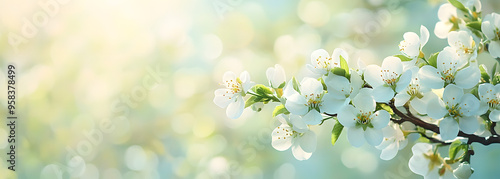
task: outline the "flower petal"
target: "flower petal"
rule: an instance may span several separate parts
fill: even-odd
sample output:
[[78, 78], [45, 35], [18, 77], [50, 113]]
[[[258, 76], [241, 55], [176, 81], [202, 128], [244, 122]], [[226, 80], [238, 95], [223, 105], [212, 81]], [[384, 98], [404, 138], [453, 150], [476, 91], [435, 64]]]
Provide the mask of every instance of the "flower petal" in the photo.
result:
[[377, 111], [369, 117], [373, 118], [372, 119], [371, 123], [375, 129], [381, 129], [387, 126], [390, 120], [390, 115], [387, 111], [383, 110], [378, 110], [380, 111]]
[[346, 100], [347, 100], [347, 105], [349, 101], [350, 103], [350, 99], [338, 99], [337, 99], [331, 96], [333, 95], [329, 92], [323, 96], [323, 100], [322, 105], [320, 108], [321, 112], [325, 112], [331, 114], [337, 114], [346, 104]]
[[297, 141], [302, 150], [308, 153], [313, 153], [316, 149], [317, 141], [316, 134], [312, 131], [308, 130], [310, 131], [305, 132], [301, 137], [297, 139]]
[[500, 110], [494, 109], [494, 111], [493, 109], [489, 115], [489, 119], [492, 121], [496, 122], [500, 122]]
[[454, 24], [443, 22], [437, 22], [435, 26], [434, 33], [437, 37], [441, 39], [445, 39], [447, 36], [453, 25]]
[[[408, 102], [408, 100], [412, 97], [406, 93], [398, 93], [394, 98], [395, 102], [395, 106], [397, 107], [402, 106]], [[414, 100], [417, 99], [416, 97]]]
[[229, 98], [231, 97], [229, 94], [227, 89], [218, 89], [214, 92], [215, 94], [215, 98], [214, 96], [213, 102], [218, 106], [222, 108], [226, 108], [232, 101], [235, 101]]
[[313, 109], [312, 109], [304, 116], [303, 117], [304, 122], [309, 125], [316, 125], [320, 124], [323, 118], [322, 116], [317, 110]]
[[374, 111], [376, 106], [376, 103], [371, 94], [372, 92], [372, 90], [368, 89], [362, 89], [356, 97], [352, 100], [352, 104], [358, 109], [363, 111], [366, 112]]
[[446, 4], [441, 5], [438, 10], [438, 17], [440, 21], [449, 21], [449, 19], [453, 16], [457, 16], [456, 9], [454, 6], [449, 3], [444, 3]]
[[451, 84], [445, 87], [443, 94], [443, 102], [448, 106], [454, 106], [461, 101], [464, 94], [464, 93], [463, 89], [455, 85]]
[[464, 133], [471, 134], [475, 133], [479, 128], [479, 124], [476, 117], [474, 116], [470, 116], [468, 117], [463, 117], [459, 118], [459, 126], [460, 130], [464, 132]]
[[395, 91], [398, 92], [399, 92], [406, 88], [410, 83], [412, 79], [412, 71], [408, 70], [402, 74], [399, 79], [397, 83], [396, 82], [396, 87]]
[[439, 119], [443, 117], [444, 115], [448, 113], [444, 104], [441, 99], [435, 98], [433, 99], [431, 99], [429, 103], [427, 105], [427, 112], [428, 116], [434, 119]]
[[350, 105], [347, 105], [338, 112], [338, 120], [343, 126], [348, 127], [353, 127], [356, 125], [357, 121], [356, 122], [356, 117], [359, 112], [360, 111]]
[[320, 49], [313, 51], [311, 54], [311, 63], [313, 66], [317, 66], [318, 62], [320, 61], [324, 61], [330, 58], [330, 56], [328, 52], [326, 50], [322, 49]]
[[483, 21], [481, 27], [482, 32], [485, 34], [488, 39], [495, 39], [495, 37], [494, 28], [495, 28], [493, 23], [488, 19], [488, 15], [490, 18], [491, 16], [492, 15], [488, 14]]
[[333, 63], [332, 64], [332, 68], [335, 67], [340, 67], [340, 56], [342, 56], [346, 61], [347, 63], [349, 59], [348, 54], [347, 52], [340, 48], [336, 48], [336, 50], [335, 48], [332, 54]]
[[345, 99], [347, 94], [348, 95], [349, 95], [351, 88], [351, 86], [348, 79], [342, 76], [334, 75], [330, 75], [324, 78], [325, 83], [327, 86], [328, 93], [333, 97], [337, 99]]
[[368, 127], [365, 131], [364, 134], [366, 140], [370, 145], [375, 146], [379, 145], [382, 141], [383, 139], [383, 135], [382, 130], [378, 129], [376, 129]]
[[323, 87], [321, 83], [321, 82], [316, 79], [308, 77], [306, 77], [301, 81], [300, 90], [303, 95], [307, 95], [314, 94], [312, 95], [321, 94], [323, 91]]
[[228, 82], [232, 80], [235, 81], [236, 79], [236, 75], [235, 73], [231, 71], [228, 71], [224, 73], [223, 78], [223, 82]]
[[375, 65], [368, 65], [365, 70], [364, 74], [364, 78], [365, 80], [369, 85], [373, 87], [377, 87], [383, 85], [384, 83], [381, 76], [381, 69], [379, 66]]
[[425, 26], [421, 25], [420, 30], [420, 48], [424, 48], [422, 47], [428, 42], [429, 38], [429, 32], [427, 28]]
[[406, 56], [413, 59], [414, 58], [418, 57], [420, 50], [420, 41], [419, 37], [416, 33], [412, 32], [407, 32], [403, 35], [404, 39], [404, 40], [400, 42], [399, 46], [399, 50]]
[[292, 146], [292, 152], [294, 157], [298, 160], [308, 160], [312, 155], [312, 153], [305, 152], [300, 146], [298, 143], [294, 143]]
[[399, 149], [397, 148], [399, 148], [396, 142], [394, 142], [392, 143], [382, 150], [381, 155], [380, 153], [380, 158], [383, 160], [390, 160], [394, 158], [397, 154]]
[[373, 96], [376, 102], [380, 102], [384, 103], [388, 102], [393, 98], [395, 93], [394, 92], [390, 87], [383, 85], [384, 86], [379, 86], [374, 88], [372, 92]]
[[350, 144], [355, 147], [361, 147], [365, 142], [365, 138], [363, 129], [360, 127], [348, 127], [347, 130], [347, 138]]
[[290, 114], [289, 116], [290, 120], [290, 124], [292, 125], [292, 129], [297, 132], [302, 133], [308, 131], [309, 131], [309, 129], [307, 125], [301, 116], [297, 115]]
[[350, 96], [352, 98], [354, 98], [358, 93], [360, 89], [361, 89], [364, 82], [361, 78], [361, 76], [357, 73], [351, 73], [351, 79], [350, 77], [351, 82], [351, 86], [352, 90]]
[[[382, 63], [381, 69], [384, 70], [386, 69], [399, 75], [402, 74], [403, 68], [403, 66], [401, 62], [400, 58], [392, 56], [389, 56], [385, 58]], [[411, 75], [410, 76], [411, 78]]]
[[444, 82], [441, 78], [441, 76], [438, 70], [435, 68], [429, 65], [425, 65], [427, 66], [424, 66], [419, 70], [418, 75], [419, 76], [421, 85], [430, 88], [435, 89], [439, 89], [443, 87], [444, 83]]
[[464, 89], [468, 89], [474, 87], [480, 81], [481, 77], [480, 71], [478, 67], [472, 66], [470, 66], [458, 71], [455, 77], [455, 79], [454, 81], [456, 85]]
[[492, 41], [489, 45], [489, 52], [492, 57], [496, 58], [500, 58], [500, 41]]
[[305, 115], [308, 111], [308, 109], [307, 102], [304, 96], [300, 95], [297, 93], [298, 94], [294, 94], [288, 97], [286, 102], [285, 105], [286, 108], [290, 113], [298, 115]]
[[456, 138], [459, 132], [459, 126], [455, 120], [451, 117], [447, 117], [440, 121], [439, 125], [439, 129], [441, 137], [444, 140], [452, 140]]
[[[292, 144], [292, 137], [290, 137], [292, 129], [287, 124], [283, 124], [273, 130], [272, 135], [272, 145], [276, 150], [281, 151], [287, 150]], [[289, 132], [286, 131], [288, 130]]]
[[479, 100], [473, 95], [469, 93], [466, 93], [462, 98], [460, 102], [459, 107], [461, 115], [465, 116], [480, 115], [478, 110], [480, 105]]
[[240, 117], [244, 109], [245, 103], [242, 97], [240, 96], [238, 96], [235, 101], [229, 104], [226, 110], [226, 114], [229, 118], [234, 119]]

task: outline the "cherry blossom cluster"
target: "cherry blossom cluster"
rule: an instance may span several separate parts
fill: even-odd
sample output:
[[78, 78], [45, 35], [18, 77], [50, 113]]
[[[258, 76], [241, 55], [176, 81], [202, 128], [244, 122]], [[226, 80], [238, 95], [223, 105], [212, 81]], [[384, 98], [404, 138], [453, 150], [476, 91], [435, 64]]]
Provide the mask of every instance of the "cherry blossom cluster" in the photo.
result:
[[[332, 145], [344, 130], [350, 144], [355, 147], [361, 147], [366, 143], [381, 150], [380, 159], [391, 160], [397, 155], [398, 151], [407, 146], [410, 135], [419, 136], [412, 148], [413, 155], [409, 161], [409, 168], [415, 173], [428, 178], [469, 178], [473, 172], [470, 163], [474, 151], [471, 144], [475, 142], [487, 145], [500, 142], [500, 138], [495, 130], [496, 123], [500, 121], [500, 75], [496, 70], [496, 63], [491, 72], [476, 59], [479, 53], [488, 52], [495, 60], [500, 60], [500, 14], [494, 13], [481, 17], [481, 4], [479, 0], [470, 0], [464, 1], [450, 0], [445, 4], [441, 5], [438, 11], [439, 22], [435, 25], [434, 33], [438, 38], [447, 40], [448, 46], [433, 54], [425, 55], [422, 50], [428, 41], [430, 34], [426, 26], [421, 26], [419, 34], [407, 31], [399, 45], [400, 54], [384, 58], [381, 65], [365, 65], [361, 58], [357, 60], [357, 69], [348, 67], [349, 54], [341, 48], [334, 49], [332, 54], [323, 49], [313, 51], [306, 67], [311, 73], [299, 81], [294, 77], [287, 79], [283, 67], [278, 64], [267, 69], [266, 73], [268, 84], [256, 84], [251, 81], [249, 73], [245, 71], [238, 76], [232, 72], [226, 72], [223, 77], [222, 88], [215, 91], [214, 103], [222, 108], [226, 108], [226, 113], [229, 118], [238, 118], [247, 106], [258, 112], [267, 104], [275, 106], [272, 116], [281, 123], [272, 132], [272, 146], [281, 152], [291, 148], [293, 156], [299, 160], [308, 160], [316, 149], [316, 135], [311, 126], [320, 126], [327, 120], [335, 121], [332, 133]], [[438, 148], [448, 147], [448, 153], [439, 153]]]

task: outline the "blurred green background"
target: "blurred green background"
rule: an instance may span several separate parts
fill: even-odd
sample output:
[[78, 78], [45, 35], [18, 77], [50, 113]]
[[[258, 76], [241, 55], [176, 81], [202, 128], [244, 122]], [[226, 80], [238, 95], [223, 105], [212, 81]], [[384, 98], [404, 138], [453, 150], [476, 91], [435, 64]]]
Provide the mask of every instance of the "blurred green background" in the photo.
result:
[[[296, 161], [290, 151], [278, 152], [270, 144], [270, 133], [277, 124], [271, 117], [273, 106], [266, 106], [259, 114], [247, 109], [239, 119], [231, 120], [225, 116], [225, 109], [219, 108], [211, 101], [224, 72], [231, 70], [238, 74], [245, 70], [249, 71], [254, 82], [266, 84], [265, 70], [277, 63], [285, 67], [287, 77], [304, 75], [305, 66], [312, 51], [322, 47], [331, 53], [336, 47], [344, 48], [350, 55], [350, 65], [355, 66], [358, 58], [369, 64], [380, 64], [384, 57], [400, 53], [397, 46], [407, 31], [419, 33], [420, 25], [425, 25], [432, 34], [423, 51], [427, 54], [439, 51], [447, 45], [447, 41], [439, 39], [433, 35], [439, 5], [445, 2], [440, 0], [367, 0], [333, 1], [303, 0], [295, 1], [235, 0], [175, 1], [64, 0], [14, 1], [0, 0], [0, 39], [1, 81], [6, 84], [6, 65], [13, 63], [17, 68], [17, 114], [19, 118], [17, 132], [17, 174], [7, 170], [6, 155], [0, 155], [0, 178], [254, 178], [422, 178], [410, 171], [407, 166], [413, 141], [390, 162], [379, 159], [380, 151], [368, 145], [358, 148], [351, 147], [343, 134], [334, 148], [330, 142], [331, 120], [312, 128], [318, 135], [318, 149], [308, 161]], [[473, 178], [495, 178], [500, 176], [500, 147], [496, 145], [487, 146], [475, 145], [476, 154], [472, 160]], [[483, 15], [500, 11], [500, 2], [495, 0], [483, 0]], [[2, 124], [0, 128], [0, 153], [6, 153], [8, 129]], [[490, 66], [495, 61], [487, 54], [480, 54], [478, 60]], [[0, 87], [1, 107], [6, 109], [6, 87]], [[8, 115], [5, 110], [0, 110], [0, 116]], [[75, 157], [74, 152], [82, 154], [81, 158]]]

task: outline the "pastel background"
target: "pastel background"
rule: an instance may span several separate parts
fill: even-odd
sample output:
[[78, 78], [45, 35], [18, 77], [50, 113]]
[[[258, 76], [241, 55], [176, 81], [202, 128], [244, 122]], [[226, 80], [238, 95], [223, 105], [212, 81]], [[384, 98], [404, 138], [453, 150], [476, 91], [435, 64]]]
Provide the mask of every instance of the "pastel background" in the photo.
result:
[[[2, 121], [0, 128], [0, 178], [252, 178], [422, 178], [410, 171], [407, 166], [413, 141], [390, 162], [379, 159], [380, 151], [368, 145], [358, 148], [351, 148], [343, 133], [334, 148], [330, 142], [331, 120], [312, 128], [318, 135], [318, 149], [308, 161], [296, 161], [290, 151], [278, 152], [270, 144], [270, 133], [277, 124], [270, 115], [273, 108], [269, 105], [259, 113], [247, 109], [239, 119], [231, 120], [225, 116], [225, 109], [218, 108], [212, 101], [214, 90], [218, 88], [224, 72], [231, 70], [238, 74], [246, 69], [254, 82], [266, 83], [265, 70], [277, 63], [284, 66], [288, 78], [301, 75], [312, 51], [323, 47], [329, 52], [338, 47], [344, 48], [350, 55], [350, 65], [355, 66], [358, 57], [368, 64], [380, 64], [384, 57], [400, 53], [397, 46], [407, 31], [419, 32], [420, 25], [426, 26], [432, 34], [424, 50], [427, 54], [439, 51], [448, 43], [432, 35], [439, 5], [446, 1], [436, 0], [356, 0], [342, 1], [296, 0], [208, 0], [200, 1], [152, 0], [146, 1], [120, 0], [22, 0], [14, 1], [0, 0], [0, 78], [4, 86], [0, 87], [1, 117], [6, 116], [6, 65], [13, 63], [17, 68], [17, 114], [19, 118], [17, 132], [17, 175], [6, 169], [7, 136], [9, 132]], [[500, 176], [500, 145], [487, 146], [475, 145], [476, 154], [472, 160], [473, 178], [494, 178]], [[483, 14], [500, 11], [500, 2], [495, 0], [483, 0]], [[490, 66], [495, 61], [487, 54], [480, 54], [479, 61]]]

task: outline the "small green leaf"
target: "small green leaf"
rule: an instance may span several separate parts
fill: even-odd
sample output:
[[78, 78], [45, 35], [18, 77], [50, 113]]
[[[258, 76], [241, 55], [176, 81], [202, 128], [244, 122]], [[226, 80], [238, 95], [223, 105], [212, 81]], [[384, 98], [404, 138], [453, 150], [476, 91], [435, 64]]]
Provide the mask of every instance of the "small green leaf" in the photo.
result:
[[292, 79], [293, 84], [293, 88], [298, 92], [300, 93], [299, 83], [298, 82], [296, 78], [294, 76]]
[[480, 31], [481, 31], [481, 22], [477, 21], [472, 21], [474, 22], [470, 22], [466, 24], [467, 27]]
[[492, 77], [491, 84], [495, 85], [500, 83], [500, 74], [496, 74], [493, 78]]
[[492, 70], [491, 77], [494, 77], [496, 72], [497, 66], [498, 63], [496, 61], [495, 64], [493, 66]]
[[448, 0], [448, 2], [458, 9], [464, 12], [468, 13], [468, 11], [462, 3], [456, 0]]
[[284, 88], [286, 84], [286, 82], [284, 82], [280, 84], [278, 88]]
[[417, 139], [417, 142], [422, 143], [430, 143], [430, 140], [428, 138], [424, 137], [421, 137]]
[[400, 58], [401, 61], [410, 61], [413, 59], [406, 57], [408, 56], [400, 55], [402, 54], [398, 55], [393, 55], [396, 57]]
[[479, 67], [481, 74], [481, 81], [484, 82], [489, 83], [490, 81], [490, 77], [485, 66], [483, 65], [485, 64], [481, 64]]
[[336, 145], [335, 144], [339, 137], [344, 127], [340, 122], [337, 122], [334, 126], [332, 130], [331, 140], [332, 144], [332, 145]]
[[245, 104], [245, 108], [246, 108], [257, 102], [259, 102], [255, 100], [259, 97], [255, 96], [252, 96], [246, 100]]
[[254, 86], [251, 89], [251, 90], [260, 95], [267, 96], [267, 94], [273, 94], [272, 90], [269, 88], [261, 84], [258, 84]]
[[381, 109], [386, 111], [391, 115], [395, 114], [394, 113], [391, 107], [388, 105], [384, 103], [377, 103], [376, 107], [377, 109], [375, 110], [381, 110]]
[[274, 117], [275, 117], [280, 114], [289, 114], [288, 110], [287, 110], [283, 104], [276, 106], [272, 114], [273, 116]]
[[457, 141], [452, 142], [449, 148], [449, 156], [451, 160], [454, 160], [457, 154], [460, 150], [464, 148], [461, 141], [459, 140], [455, 140]]
[[339, 76], [346, 76], [346, 73], [344, 69], [338, 67], [334, 67], [332, 70], [332, 73]]
[[439, 52], [432, 54], [428, 60], [429, 65], [433, 66], [433, 67], [437, 68], [437, 58], [439, 54]]
[[340, 58], [340, 68], [344, 69], [345, 73], [345, 77], [349, 79], [350, 74], [349, 73], [349, 69], [347, 61], [341, 56], [339, 56]]

